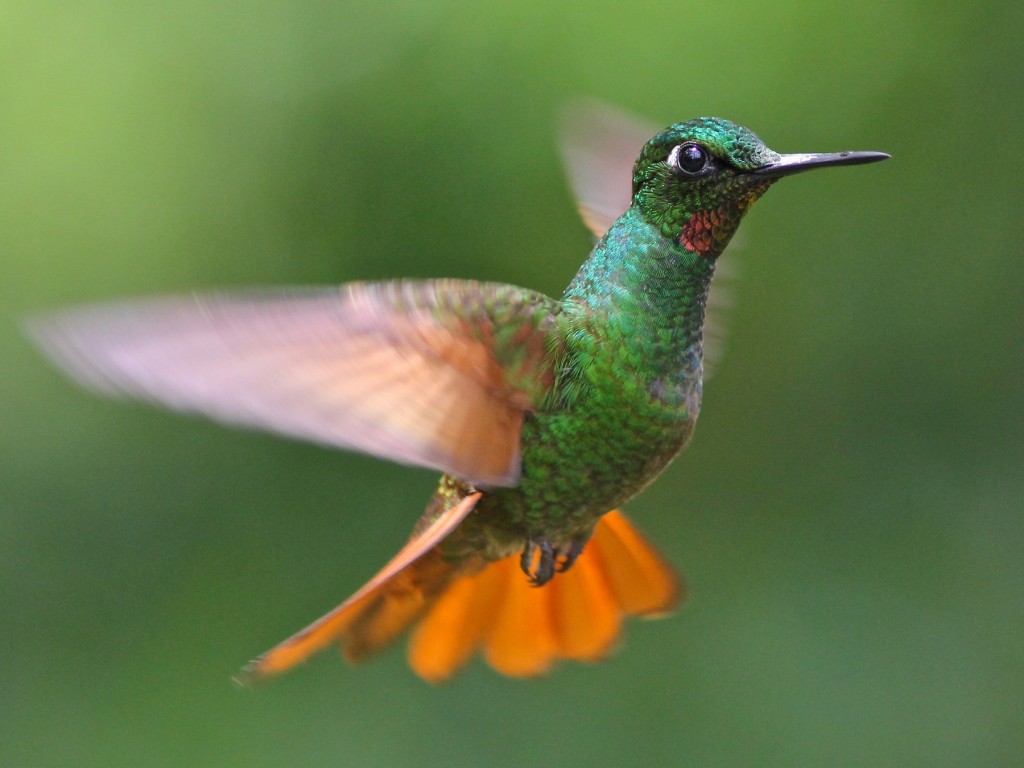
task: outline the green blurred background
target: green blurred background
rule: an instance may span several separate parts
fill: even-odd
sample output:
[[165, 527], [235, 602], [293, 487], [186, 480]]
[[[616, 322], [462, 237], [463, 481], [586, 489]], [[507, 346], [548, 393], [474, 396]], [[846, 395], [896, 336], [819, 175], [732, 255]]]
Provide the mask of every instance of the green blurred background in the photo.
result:
[[[13, 2], [0, 9], [0, 634], [0, 764], [7, 766], [521, 766], [525, 765], [1024, 766], [1024, 344], [1021, 161], [1024, 5], [1000, 2], [809, 4], [793, 2], [430, 2]], [[505, 681], [477, 661], [450, 685], [430, 688], [408, 672], [400, 647], [354, 671], [329, 654], [257, 691], [236, 691], [229, 679], [239, 665], [346, 597], [401, 544], [433, 484], [434, 474], [92, 397], [69, 385], [30, 349], [16, 328], [23, 314], [83, 301], [210, 287], [320, 283], [400, 276], [478, 277], [559, 293], [590, 248], [562, 176], [553, 136], [556, 110], [577, 95], [595, 96], [662, 123], [716, 113], [750, 126], [779, 151], [885, 150], [894, 158], [881, 166], [817, 173], [780, 183], [747, 219], [726, 358], [707, 389], [701, 425], [689, 450], [629, 511], [689, 578], [690, 600], [672, 619], [629, 626], [624, 647], [605, 665], [565, 665], [542, 681]]]

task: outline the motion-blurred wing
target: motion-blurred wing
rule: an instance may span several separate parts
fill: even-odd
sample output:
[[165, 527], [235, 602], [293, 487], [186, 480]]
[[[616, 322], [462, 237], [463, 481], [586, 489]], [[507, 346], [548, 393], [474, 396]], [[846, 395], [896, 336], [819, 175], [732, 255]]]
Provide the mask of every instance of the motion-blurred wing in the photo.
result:
[[456, 281], [351, 284], [338, 288], [177, 297], [76, 309], [30, 322], [29, 331], [54, 360], [81, 383], [108, 394], [131, 396], [221, 420], [361, 451], [405, 463], [439, 469], [483, 487], [515, 484], [519, 474], [519, 435], [524, 413], [541, 401], [551, 382], [546, 333], [558, 305], [540, 294], [509, 286]]
[[632, 196], [633, 166], [641, 150], [648, 140], [658, 132], [659, 126], [597, 101], [581, 100], [571, 103], [564, 112], [559, 142], [571, 189], [576, 197], [580, 213], [586, 225], [597, 237], [601, 237], [614, 221], [630, 207]]

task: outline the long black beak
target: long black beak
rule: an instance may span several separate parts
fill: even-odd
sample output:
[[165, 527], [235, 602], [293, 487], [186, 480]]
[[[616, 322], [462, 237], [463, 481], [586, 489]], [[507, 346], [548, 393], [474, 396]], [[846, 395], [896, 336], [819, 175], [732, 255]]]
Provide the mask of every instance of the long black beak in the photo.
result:
[[885, 153], [868, 151], [849, 151], [834, 153], [796, 154], [780, 155], [777, 161], [752, 171], [753, 174], [776, 177], [780, 177], [818, 168], [845, 165], [854, 165], [872, 163], [887, 159], [891, 156]]

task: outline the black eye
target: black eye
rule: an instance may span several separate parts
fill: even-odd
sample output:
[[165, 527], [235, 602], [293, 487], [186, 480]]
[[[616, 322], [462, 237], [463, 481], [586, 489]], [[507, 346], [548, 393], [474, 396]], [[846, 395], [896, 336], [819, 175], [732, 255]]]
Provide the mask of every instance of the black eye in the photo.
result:
[[706, 150], [699, 145], [694, 143], [686, 143], [676, 147], [673, 153], [675, 166], [682, 172], [689, 175], [696, 175], [702, 171], [707, 167], [709, 160], [709, 156]]

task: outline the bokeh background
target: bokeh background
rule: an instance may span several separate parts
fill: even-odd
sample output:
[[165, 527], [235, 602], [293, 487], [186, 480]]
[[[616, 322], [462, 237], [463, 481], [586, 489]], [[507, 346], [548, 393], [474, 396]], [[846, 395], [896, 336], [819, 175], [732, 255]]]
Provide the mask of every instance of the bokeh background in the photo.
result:
[[[12, 2], [0, 12], [0, 764], [11, 766], [521, 766], [525, 765], [1024, 766], [1024, 343], [1021, 162], [1024, 4], [999, 2], [730, 2], [227, 2]], [[778, 184], [746, 220], [728, 344], [691, 447], [629, 511], [689, 579], [689, 602], [667, 621], [631, 624], [623, 648], [605, 665], [566, 665], [539, 681], [505, 681], [477, 661], [452, 683], [435, 689], [409, 673], [400, 647], [356, 671], [329, 654], [256, 691], [236, 691], [229, 679], [240, 664], [339, 602], [399, 547], [434, 483], [433, 474], [93, 397], [67, 383], [28, 347], [16, 324], [26, 313], [86, 301], [199, 288], [339, 282], [400, 276], [457, 276], [512, 282], [558, 294], [590, 247], [564, 182], [553, 137], [558, 107], [580, 94], [605, 100], [661, 123], [716, 113], [750, 126], [781, 152], [874, 148], [894, 155], [885, 165], [812, 174]]]

